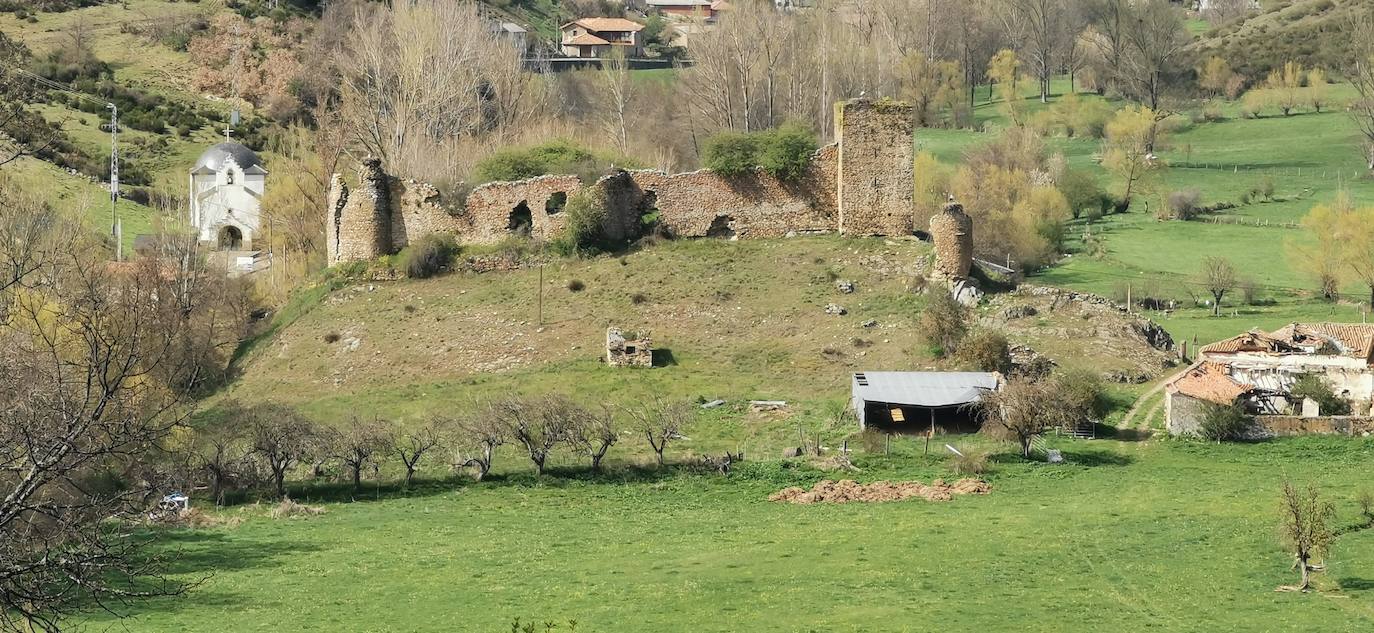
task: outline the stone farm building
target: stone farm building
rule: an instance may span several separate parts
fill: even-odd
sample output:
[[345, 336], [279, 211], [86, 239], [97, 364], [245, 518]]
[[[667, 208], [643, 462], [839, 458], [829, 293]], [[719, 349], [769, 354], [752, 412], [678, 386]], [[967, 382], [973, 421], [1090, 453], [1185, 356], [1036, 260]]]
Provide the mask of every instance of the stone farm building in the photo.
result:
[[633, 239], [641, 229], [641, 216], [656, 210], [661, 228], [674, 237], [768, 238], [831, 232], [862, 236], [914, 235], [917, 221], [913, 213], [914, 116], [909, 103], [861, 100], [848, 101], [839, 106], [834, 144], [818, 149], [799, 178], [784, 181], [760, 171], [729, 178], [707, 170], [676, 174], [652, 170], [619, 171], [588, 184], [573, 175], [545, 175], [521, 181], [485, 183], [472, 190], [461, 205], [446, 204], [434, 185], [390, 177], [375, 158], [362, 161], [356, 186], [350, 187], [341, 175], [333, 176], [327, 203], [327, 248], [329, 264], [371, 259], [396, 252], [424, 235], [437, 232], [453, 234], [466, 243], [489, 244], [526, 230], [533, 239], [546, 240], [558, 235], [566, 223], [563, 202], [586, 187], [598, 187], [604, 192], [608, 214], [603, 231], [610, 239]]
[[615, 48], [622, 50], [627, 58], [643, 57], [644, 47], [642, 31], [644, 26], [636, 22], [622, 18], [593, 17], [580, 19], [564, 24], [561, 28], [561, 50], [565, 56], [583, 58], [599, 58], [609, 56]]
[[1241, 401], [1251, 413], [1259, 414], [1261, 423], [1280, 422], [1292, 417], [1309, 418], [1322, 417], [1322, 412], [1313, 409], [1314, 403], [1295, 402], [1289, 395], [1293, 385], [1304, 374], [1320, 376], [1339, 397], [1349, 402], [1356, 416], [1368, 415], [1374, 402], [1374, 324], [1294, 323], [1270, 333], [1255, 330], [1203, 347], [1198, 362], [1166, 383], [1166, 412], [1169, 431], [1174, 434], [1189, 434], [1198, 432], [1208, 403], [1228, 405]]

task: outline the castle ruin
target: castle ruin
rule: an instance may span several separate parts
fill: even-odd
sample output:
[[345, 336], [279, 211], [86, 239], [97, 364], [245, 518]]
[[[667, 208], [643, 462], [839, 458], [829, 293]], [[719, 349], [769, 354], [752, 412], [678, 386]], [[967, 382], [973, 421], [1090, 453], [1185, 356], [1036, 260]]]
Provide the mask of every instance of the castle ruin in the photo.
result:
[[742, 177], [726, 177], [707, 170], [675, 174], [654, 170], [621, 171], [588, 184], [571, 175], [548, 175], [515, 182], [492, 182], [474, 188], [459, 211], [450, 213], [433, 185], [387, 176], [377, 159], [365, 159], [359, 167], [358, 188], [350, 189], [339, 174], [333, 176], [328, 196], [327, 249], [329, 265], [374, 258], [397, 251], [426, 234], [444, 231], [467, 243], [493, 243], [513, 234], [527, 234], [538, 241], [557, 237], [566, 223], [563, 205], [586, 186], [602, 189], [608, 212], [604, 232], [612, 240], [637, 236], [643, 214], [656, 210], [661, 228], [674, 237], [768, 238], [799, 234], [837, 232], [848, 235], [884, 236], [913, 234], [914, 150], [914, 115], [909, 103], [857, 99], [837, 105], [835, 142], [816, 151], [801, 177], [784, 181], [758, 170]]

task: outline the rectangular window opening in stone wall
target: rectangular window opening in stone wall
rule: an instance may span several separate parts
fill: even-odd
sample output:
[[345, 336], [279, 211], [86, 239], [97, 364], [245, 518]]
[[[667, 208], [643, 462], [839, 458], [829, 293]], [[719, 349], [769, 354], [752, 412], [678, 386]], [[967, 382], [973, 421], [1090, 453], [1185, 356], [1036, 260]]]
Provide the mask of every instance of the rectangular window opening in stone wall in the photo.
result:
[[562, 212], [566, 206], [568, 195], [566, 192], [553, 192], [545, 203], [545, 210], [548, 215], [554, 215]]

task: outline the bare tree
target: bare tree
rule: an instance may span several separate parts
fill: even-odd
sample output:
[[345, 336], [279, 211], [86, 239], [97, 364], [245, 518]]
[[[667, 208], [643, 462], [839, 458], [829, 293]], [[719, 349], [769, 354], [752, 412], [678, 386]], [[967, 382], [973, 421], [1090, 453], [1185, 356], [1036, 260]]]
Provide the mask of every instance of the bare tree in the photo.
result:
[[440, 420], [439, 425], [452, 427], [453, 445], [457, 458], [457, 466], [477, 468], [476, 480], [480, 481], [490, 472], [496, 448], [505, 443], [508, 438], [506, 425], [502, 416], [502, 411], [494, 403], [477, 409], [470, 415], [453, 420]]
[[1294, 587], [1283, 587], [1287, 589], [1304, 592], [1309, 591], [1311, 571], [1324, 571], [1324, 565], [1313, 563], [1325, 558], [1336, 536], [1329, 524], [1335, 517], [1334, 504], [1322, 499], [1318, 489], [1312, 484], [1302, 490], [1286, 480], [1281, 491], [1280, 524], [1281, 539], [1294, 555], [1294, 568], [1300, 572], [1300, 583]]
[[658, 466], [665, 465], [664, 452], [669, 442], [683, 438], [682, 433], [694, 422], [695, 412], [690, 402], [672, 402], [657, 399], [641, 406], [625, 408], [626, 413], [631, 417], [636, 431], [644, 435], [655, 454]]
[[340, 88], [341, 121], [349, 128], [353, 141], [382, 160], [389, 172], [414, 177], [450, 178], [458, 158], [454, 143], [465, 138], [488, 137], [497, 140], [540, 106], [532, 97], [533, 79], [523, 71], [522, 53], [488, 28], [476, 4], [467, 0], [417, 0], [381, 6], [364, 4], [357, 7], [350, 35], [339, 49], [342, 84]]
[[[113, 610], [126, 601], [181, 592], [185, 586], [159, 576], [163, 558], [144, 549], [148, 541], [127, 537], [127, 522], [143, 515], [164, 478], [141, 465], [188, 415], [189, 386], [197, 385], [210, 345], [182, 346], [210, 305], [201, 303], [203, 286], [214, 277], [207, 269], [150, 259], [112, 265], [102, 245], [79, 237], [82, 232], [32, 199], [0, 185], [0, 225], [7, 234], [0, 242], [0, 343], [0, 628], [28, 631], [61, 629], [63, 618], [77, 608], [99, 607]], [[102, 473], [115, 473], [110, 485], [89, 485]], [[7, 239], [15, 235], [29, 236], [25, 242]]]
[[253, 451], [246, 434], [244, 423], [248, 418], [243, 407], [236, 402], [227, 402], [222, 407], [226, 413], [224, 422], [194, 432], [192, 452], [199, 468], [209, 480], [211, 496], [219, 506], [224, 505], [226, 491], [243, 475], [248, 466]]
[[378, 455], [388, 453], [392, 448], [392, 433], [387, 422], [377, 419], [367, 422], [360, 421], [355, 418], [352, 425], [340, 433], [336, 456], [341, 460], [349, 472], [354, 492], [360, 488], [362, 471], [367, 467], [378, 465], [375, 459]]
[[1238, 278], [1235, 268], [1229, 260], [1222, 257], [1210, 256], [1204, 259], [1201, 274], [1200, 282], [1213, 297], [1213, 316], [1219, 316], [1221, 303], [1225, 295], [1236, 288], [1238, 284]]
[[494, 406], [507, 428], [507, 435], [519, 442], [526, 450], [528, 456], [535, 467], [537, 476], [543, 474], [548, 456], [559, 443], [565, 441], [576, 406], [562, 396], [546, 396], [538, 398], [510, 398], [497, 402]]
[[598, 74], [599, 84], [604, 92], [605, 104], [600, 110], [605, 118], [604, 127], [616, 140], [618, 149], [623, 153], [628, 152], [628, 114], [632, 110], [637, 91], [637, 83], [633, 77], [626, 54], [623, 49], [618, 49], [609, 56], [603, 59], [601, 69]]
[[1075, 374], [1036, 381], [1013, 379], [996, 391], [985, 393], [977, 407], [983, 422], [983, 432], [995, 438], [1017, 442], [1023, 458], [1030, 458], [1034, 439], [1050, 428], [1072, 428], [1090, 419], [1096, 404], [1096, 394], [1089, 395]]
[[1374, 7], [1353, 11], [1349, 28], [1353, 62], [1346, 71], [1347, 79], [1357, 92], [1357, 98], [1350, 104], [1348, 111], [1363, 136], [1368, 169], [1374, 173]]
[[262, 404], [252, 408], [253, 418], [249, 426], [254, 452], [261, 458], [268, 469], [277, 496], [282, 499], [288, 498], [285, 483], [287, 473], [302, 461], [307, 460], [320, 453], [320, 432], [314, 423], [289, 407], [276, 404]]
[[603, 406], [599, 410], [583, 409], [576, 410], [567, 436], [570, 444], [587, 455], [591, 461], [591, 470], [596, 471], [600, 470], [602, 460], [610, 447], [618, 442], [619, 434], [614, 413], [609, 407]]
[[396, 432], [390, 440], [391, 451], [399, 458], [406, 470], [404, 484], [407, 489], [411, 486], [420, 461], [424, 455], [440, 446], [442, 439], [440, 427], [441, 421], [432, 421], [417, 429]]
[[1127, 89], [1154, 112], [1162, 114], [1162, 95], [1173, 75], [1182, 69], [1181, 62], [1188, 46], [1193, 40], [1187, 31], [1182, 10], [1168, 0], [1141, 0], [1133, 5], [1124, 33], [1127, 46], [1120, 70]]

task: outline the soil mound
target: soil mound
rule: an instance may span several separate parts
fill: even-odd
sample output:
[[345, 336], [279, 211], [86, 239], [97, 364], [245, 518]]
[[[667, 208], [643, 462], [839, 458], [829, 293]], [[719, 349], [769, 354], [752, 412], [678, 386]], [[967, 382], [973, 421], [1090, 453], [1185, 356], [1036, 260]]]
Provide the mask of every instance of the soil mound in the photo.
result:
[[899, 501], [917, 497], [932, 501], [951, 501], [955, 495], [986, 494], [991, 490], [990, 485], [981, 480], [965, 478], [951, 484], [938, 479], [928, 485], [918, 482], [896, 482], [880, 481], [867, 484], [860, 484], [852, 480], [830, 481], [820, 481], [810, 490], [798, 487], [789, 487], [770, 495], [769, 501], [805, 504], [822, 503], [877, 502]]

